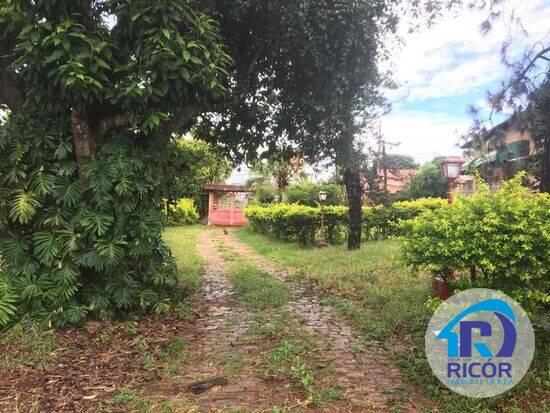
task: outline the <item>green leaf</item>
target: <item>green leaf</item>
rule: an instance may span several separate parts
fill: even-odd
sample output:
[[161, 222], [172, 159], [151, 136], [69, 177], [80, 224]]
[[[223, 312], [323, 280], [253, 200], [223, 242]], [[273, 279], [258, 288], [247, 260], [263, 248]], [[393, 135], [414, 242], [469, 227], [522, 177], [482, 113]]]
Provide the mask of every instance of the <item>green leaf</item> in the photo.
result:
[[17, 190], [16, 194], [10, 204], [9, 216], [12, 220], [17, 221], [22, 224], [29, 223], [36, 213], [36, 209], [40, 206], [40, 204], [33, 193], [28, 192], [28, 193], [23, 190]]
[[8, 323], [17, 310], [15, 304], [17, 301], [17, 297], [14, 293], [10, 291], [9, 287], [5, 282], [0, 282], [0, 326], [4, 326], [8, 324]]
[[41, 231], [37, 232], [33, 235], [34, 247], [36, 256], [40, 262], [47, 265], [51, 265], [57, 257], [59, 250], [59, 246], [56, 237], [52, 232]]

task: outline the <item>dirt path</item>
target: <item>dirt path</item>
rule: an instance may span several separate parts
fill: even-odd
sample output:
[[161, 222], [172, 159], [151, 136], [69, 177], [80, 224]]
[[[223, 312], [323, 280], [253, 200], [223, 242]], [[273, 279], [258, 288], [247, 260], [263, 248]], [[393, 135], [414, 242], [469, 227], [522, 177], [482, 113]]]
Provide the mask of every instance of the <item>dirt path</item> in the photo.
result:
[[200, 294], [203, 300], [202, 304], [201, 317], [196, 324], [197, 328], [190, 340], [189, 346], [196, 358], [189, 364], [185, 374], [170, 382], [168, 388], [165, 383], [159, 386], [169, 395], [187, 391], [187, 387], [190, 383], [214, 377], [225, 377], [227, 381], [225, 385], [215, 386], [200, 394], [193, 396], [194, 402], [200, 411], [231, 411], [242, 408], [248, 411], [269, 411], [272, 406], [284, 401], [284, 388], [270, 385], [256, 375], [253, 369], [239, 369], [238, 374], [227, 378], [224, 367], [227, 361], [235, 358], [250, 359], [261, 350], [258, 343], [251, 338], [250, 328], [252, 314], [244, 308], [236, 304], [235, 295], [227, 278], [227, 268], [216, 247], [221, 242], [221, 238], [216, 236], [214, 230], [205, 230], [199, 236], [197, 242], [199, 252], [207, 264]]
[[[206, 361], [222, 359], [236, 347], [243, 349], [252, 357], [262, 351], [250, 338], [250, 326], [251, 314], [237, 304], [230, 285], [227, 280], [227, 264], [219, 250], [229, 248], [232, 254], [240, 255], [263, 271], [292, 287], [292, 298], [286, 307], [294, 318], [298, 319], [305, 330], [313, 335], [324, 337], [326, 344], [323, 353], [323, 361], [334, 366], [333, 377], [340, 388], [344, 401], [322, 408], [307, 407], [311, 411], [355, 411], [359, 412], [420, 411], [422, 397], [403, 384], [397, 369], [384, 354], [384, 350], [375, 346], [366, 346], [332, 307], [320, 305], [318, 296], [306, 284], [291, 280], [283, 270], [236, 239], [232, 231], [226, 234], [220, 229], [208, 229], [199, 236], [198, 248], [207, 265], [203, 293], [208, 307], [201, 324], [203, 330], [198, 333], [195, 348], [201, 348], [205, 363], [195, 363], [197, 370], [190, 371], [184, 378], [185, 382], [203, 377], [214, 376], [220, 373], [213, 364]], [[299, 400], [301, 396], [289, 394], [288, 385], [282, 388], [257, 377], [253, 371], [230, 379], [228, 384], [211, 390], [197, 397], [199, 407], [207, 409], [225, 406], [239, 406], [249, 411], [266, 411], [283, 400]], [[405, 401], [404, 394], [409, 395]]]

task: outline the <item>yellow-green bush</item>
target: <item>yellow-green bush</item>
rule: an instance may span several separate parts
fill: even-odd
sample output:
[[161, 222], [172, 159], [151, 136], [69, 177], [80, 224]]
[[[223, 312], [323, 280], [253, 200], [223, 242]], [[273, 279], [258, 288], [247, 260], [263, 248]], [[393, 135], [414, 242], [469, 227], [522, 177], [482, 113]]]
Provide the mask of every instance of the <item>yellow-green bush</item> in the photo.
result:
[[[311, 245], [320, 229], [320, 208], [295, 204], [286, 204], [282, 203], [267, 206], [255, 205], [250, 205], [246, 208], [245, 213], [253, 229], [263, 232], [270, 233], [283, 240], [297, 241], [304, 245]], [[366, 238], [384, 238], [390, 235], [398, 235], [400, 231], [400, 222], [417, 216], [426, 211], [435, 209], [446, 205], [446, 200], [427, 198], [413, 201], [398, 202], [390, 206], [363, 207], [363, 233]], [[325, 206], [324, 210], [326, 230], [326, 239], [331, 245], [342, 240], [348, 220], [348, 208], [344, 206]]]
[[[271, 233], [279, 239], [291, 241], [297, 241], [302, 245], [306, 246], [312, 244], [320, 228], [321, 221], [319, 208], [295, 204], [285, 204], [281, 203], [268, 206], [254, 205], [249, 205], [245, 210], [245, 214], [254, 230]], [[347, 207], [341, 206], [326, 206], [324, 209], [327, 234], [327, 240], [330, 242], [336, 242], [336, 232], [339, 226], [344, 225], [347, 220]]]
[[502, 189], [492, 194], [483, 183], [477, 193], [471, 197], [458, 196], [453, 204], [448, 207], [435, 209], [407, 222], [404, 226], [403, 250], [406, 261], [413, 266], [427, 270], [435, 274], [455, 269], [463, 274], [457, 282], [457, 288], [480, 287], [492, 288], [505, 291], [528, 308], [535, 310], [550, 305], [550, 196], [546, 194], [534, 194], [521, 185], [522, 176], [518, 175], [506, 183]]
[[174, 205], [169, 205], [168, 218], [168, 222], [173, 225], [190, 225], [195, 223], [199, 220], [199, 215], [196, 208], [193, 200], [188, 198], [182, 198]]
[[447, 206], [447, 201], [440, 198], [422, 198], [417, 200], [396, 202], [389, 206], [363, 207], [363, 233], [365, 238], [369, 239], [373, 238], [377, 239], [384, 238], [391, 235], [399, 235], [401, 231], [400, 221], [409, 220], [423, 213], [423, 212], [441, 208]]

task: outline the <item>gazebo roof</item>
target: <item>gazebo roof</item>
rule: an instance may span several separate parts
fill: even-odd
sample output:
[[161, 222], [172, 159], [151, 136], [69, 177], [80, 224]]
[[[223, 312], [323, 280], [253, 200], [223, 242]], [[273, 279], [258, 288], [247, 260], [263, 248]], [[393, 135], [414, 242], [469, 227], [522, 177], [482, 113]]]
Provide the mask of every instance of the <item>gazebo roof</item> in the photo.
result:
[[243, 185], [232, 185], [226, 184], [208, 183], [203, 186], [204, 189], [208, 191], [217, 192], [251, 192], [254, 191], [250, 188]]

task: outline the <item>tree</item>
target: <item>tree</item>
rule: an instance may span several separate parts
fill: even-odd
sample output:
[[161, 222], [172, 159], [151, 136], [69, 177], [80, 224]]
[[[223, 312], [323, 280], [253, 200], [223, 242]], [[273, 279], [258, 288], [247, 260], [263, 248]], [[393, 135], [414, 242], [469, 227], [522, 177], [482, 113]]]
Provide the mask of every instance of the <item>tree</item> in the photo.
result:
[[[492, 92], [487, 92], [487, 102], [490, 108], [490, 112], [487, 118], [480, 118], [480, 112], [475, 107], [471, 109], [474, 119], [470, 134], [474, 139], [478, 138], [484, 139], [490, 132], [492, 128], [494, 115], [506, 113], [510, 118], [514, 128], [523, 131], [529, 131], [542, 157], [540, 166], [540, 188], [541, 192], [550, 192], [550, 133], [548, 109], [548, 93], [550, 78], [550, 46], [545, 39], [532, 39], [517, 58], [511, 56], [510, 47], [515, 36], [512, 30], [517, 30], [520, 36], [528, 36], [527, 28], [515, 15], [515, 10], [511, 11], [509, 24], [510, 28], [502, 43], [501, 50], [501, 62], [508, 72], [497, 90]], [[481, 26], [481, 32], [486, 33], [492, 30], [494, 21], [508, 15], [504, 12], [507, 4], [506, 0], [492, 0], [488, 2], [480, 2], [479, 7], [489, 7], [490, 13]]]
[[207, 206], [202, 187], [206, 183], [223, 181], [230, 173], [232, 168], [231, 163], [210, 144], [199, 139], [176, 138], [170, 141], [166, 149], [166, 155], [159, 157], [165, 160], [163, 171], [163, 181], [161, 189], [161, 195], [166, 201], [168, 214], [173, 205], [181, 198], [187, 197], [193, 199], [201, 215], [205, 212]]
[[415, 199], [427, 197], [442, 198], [446, 196], [448, 185], [445, 179], [441, 165], [437, 158], [435, 160], [422, 166], [418, 173], [413, 177], [410, 183], [406, 186], [404, 190], [399, 193], [397, 197], [400, 199]]
[[[10, 112], [0, 127], [0, 249], [2, 268], [0, 305], [10, 313], [30, 314], [58, 324], [81, 321], [89, 312], [95, 315], [138, 308], [160, 312], [167, 310], [179, 283], [173, 262], [161, 239], [162, 157], [173, 134], [184, 134], [196, 125], [202, 137], [219, 146], [235, 158], [254, 159], [260, 147], [275, 150], [280, 140], [315, 158], [331, 157], [348, 170], [348, 187], [359, 181], [354, 162], [354, 138], [361, 120], [380, 100], [376, 90], [381, 80], [376, 65], [383, 33], [396, 27], [389, 1], [257, 1], [111, 0], [4, 0], [0, 5], [0, 104]], [[354, 201], [350, 210], [360, 211], [360, 203]]]
[[282, 201], [284, 189], [291, 183], [291, 179], [303, 172], [305, 164], [305, 159], [291, 152], [287, 152], [281, 149], [279, 149], [269, 154], [268, 158], [260, 160], [254, 163], [251, 169], [252, 177], [247, 181], [247, 185], [254, 186], [260, 186], [265, 187], [274, 186], [277, 195]]
[[220, 16], [222, 33], [227, 42], [231, 55], [244, 64], [237, 66], [233, 76], [235, 86], [232, 105], [221, 109], [221, 116], [206, 117], [200, 127], [219, 131], [215, 135], [221, 144], [232, 142], [228, 150], [238, 148], [237, 156], [253, 155], [259, 140], [267, 148], [275, 150], [279, 141], [289, 139], [298, 145], [303, 155], [316, 161], [330, 157], [342, 170], [346, 170], [350, 216], [349, 247], [358, 248], [360, 244], [360, 225], [362, 192], [357, 190], [360, 182], [354, 142], [361, 125], [372, 109], [381, 103], [378, 87], [382, 81], [377, 66], [377, 59], [381, 52], [383, 34], [396, 28], [391, 2], [385, 1], [345, 0], [329, 1], [222, 1], [216, 2], [216, 15]]
[[0, 103], [10, 111], [0, 130], [0, 217], [1, 289], [8, 293], [0, 300], [14, 304], [12, 310], [58, 324], [78, 322], [89, 313], [102, 316], [114, 311], [134, 309], [165, 311], [178, 291], [178, 277], [173, 260], [162, 242], [160, 155], [172, 134], [188, 129], [208, 101], [226, 100], [227, 71], [233, 63], [220, 37], [217, 23], [199, 11], [193, 10], [183, 1], [120, 1], [6, 0], [0, 4]]
[[419, 165], [411, 156], [396, 154], [387, 154], [386, 157], [386, 163], [385, 167], [390, 170], [401, 169], [418, 169]]
[[342, 205], [344, 200], [343, 193], [343, 189], [342, 185], [332, 184], [325, 184], [305, 183], [303, 184], [291, 185], [286, 189], [285, 194], [286, 201], [289, 203], [296, 203], [314, 207], [319, 205], [319, 192], [324, 191], [328, 194], [324, 205]]

